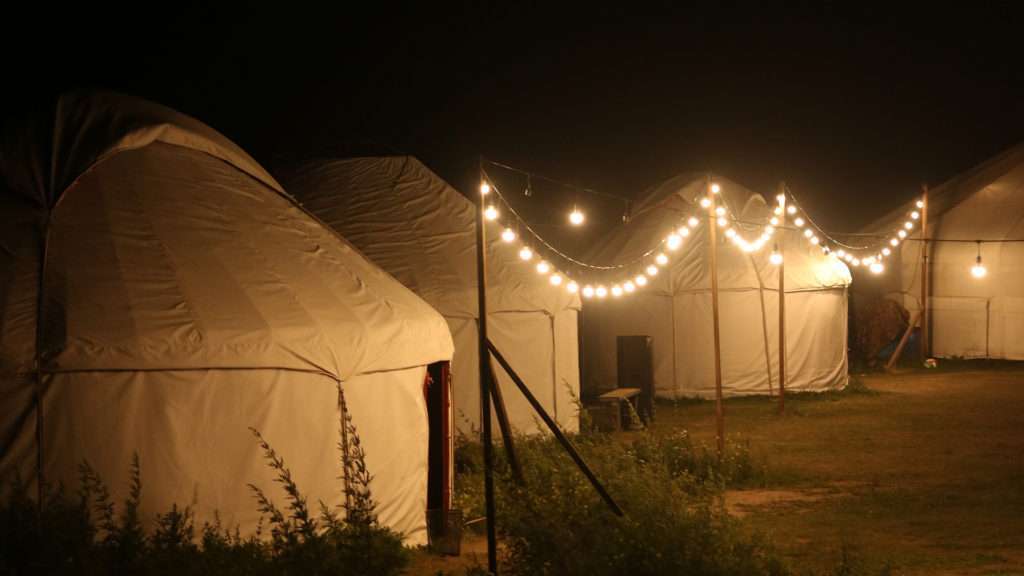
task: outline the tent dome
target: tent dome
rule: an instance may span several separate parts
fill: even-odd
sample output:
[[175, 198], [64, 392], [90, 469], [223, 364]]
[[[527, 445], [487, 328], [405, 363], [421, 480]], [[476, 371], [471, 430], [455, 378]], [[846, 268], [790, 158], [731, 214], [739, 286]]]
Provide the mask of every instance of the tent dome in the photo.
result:
[[[638, 203], [629, 222], [617, 227], [604, 242], [594, 248], [588, 259], [598, 265], [634, 263], [626, 272], [640, 273], [653, 255], [644, 256], [691, 215], [702, 222], [675, 252], [666, 252], [672, 260], [666, 269], [635, 294], [615, 300], [609, 299], [586, 306], [586, 353], [588, 386], [605, 387], [615, 385], [615, 340], [617, 335], [646, 335], [652, 337], [656, 392], [662, 396], [714, 396], [710, 270], [706, 211], [698, 203], [707, 192], [707, 175], [683, 174], [652, 188]], [[796, 230], [777, 231], [773, 238], [784, 250], [787, 323], [787, 389], [817, 390], [844, 386], [846, 379], [846, 291], [851, 275], [843, 263], [811, 246]], [[747, 253], [729, 244], [722, 229], [717, 253], [724, 394], [768, 394], [777, 383], [778, 332], [778, 268], [770, 263], [771, 244], [759, 251]], [[719, 199], [739, 221], [733, 224], [738, 233], [751, 238], [760, 234], [761, 224], [770, 218], [772, 209], [763, 197], [726, 178], [715, 178], [720, 187]]]
[[[59, 98], [55, 115], [6, 139], [0, 162], [0, 381], [3, 415], [0, 431], [0, 472], [74, 485], [75, 466], [87, 458], [113, 488], [122, 484], [131, 452], [139, 451], [149, 512], [197, 500], [201, 518], [216, 510], [245, 529], [255, 527], [257, 510], [244, 492], [245, 483], [269, 477], [247, 427], [259, 429], [292, 466], [301, 486], [329, 502], [337, 501], [338, 386], [365, 400], [349, 399], [354, 419], [371, 433], [370, 412], [386, 402], [414, 402], [411, 406], [392, 406], [397, 415], [424, 419], [405, 428], [425, 427], [422, 396], [401, 400], [391, 388], [370, 400], [357, 383], [370, 379], [383, 389], [387, 375], [410, 371], [411, 388], [422, 387], [424, 364], [452, 357], [451, 333], [437, 312], [300, 208], [272, 177], [236, 145], [198, 121], [150, 102], [108, 93], [76, 93]], [[423, 523], [391, 512], [404, 496], [387, 492], [387, 477], [379, 484], [382, 513], [403, 530]], [[393, 454], [368, 454], [384, 477]], [[400, 449], [365, 437], [368, 452]]]

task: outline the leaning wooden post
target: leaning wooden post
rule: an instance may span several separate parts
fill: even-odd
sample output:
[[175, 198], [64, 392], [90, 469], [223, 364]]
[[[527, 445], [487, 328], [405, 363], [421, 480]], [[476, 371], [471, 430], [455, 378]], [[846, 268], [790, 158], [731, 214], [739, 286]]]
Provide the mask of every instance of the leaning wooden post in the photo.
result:
[[486, 181], [481, 158], [479, 171], [480, 181], [480, 188], [477, 195], [476, 228], [477, 273], [478, 287], [478, 360], [484, 461], [485, 505], [488, 559], [488, 569], [491, 574], [497, 575], [494, 483], [490, 387], [491, 372], [489, 363], [490, 357], [488, 348], [486, 296], [486, 241], [484, 212], [486, 203], [484, 197], [489, 190], [489, 186]]
[[782, 208], [779, 220], [778, 235], [778, 247], [781, 258], [778, 269], [779, 325], [779, 405], [778, 409], [780, 414], [784, 414], [785, 404], [786, 360], [787, 344], [785, 326], [785, 258], [784, 254], [785, 250], [786, 202], [786, 186], [784, 182], [779, 184], [778, 205]]
[[724, 417], [722, 399], [722, 386], [720, 344], [719, 309], [719, 300], [717, 266], [717, 200], [716, 195], [712, 190], [713, 185], [709, 176], [706, 190], [707, 196], [710, 200], [708, 220], [711, 282], [712, 286], [713, 339], [714, 349], [717, 445], [718, 453], [721, 458], [724, 452]]
[[922, 187], [923, 192], [920, 209], [921, 217], [921, 303], [920, 330], [920, 351], [922, 364], [927, 360], [930, 354], [929, 337], [928, 306], [928, 295], [929, 267], [927, 229], [928, 201], [928, 187], [925, 183]]

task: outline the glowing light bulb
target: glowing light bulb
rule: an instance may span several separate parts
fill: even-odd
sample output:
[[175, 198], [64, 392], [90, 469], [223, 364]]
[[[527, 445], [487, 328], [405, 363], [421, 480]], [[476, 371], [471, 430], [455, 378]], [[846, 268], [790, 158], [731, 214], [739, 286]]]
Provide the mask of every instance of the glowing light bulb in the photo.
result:
[[775, 229], [774, 225], [770, 225], [765, 227], [764, 231], [764, 235], [770, 236], [774, 233]]
[[645, 275], [641, 274], [636, 276], [634, 280], [636, 285], [640, 287], [646, 286], [647, 282], [647, 278]]
[[841, 257], [847, 262], [852, 262], [853, 258], [853, 257], [851, 254], [847, 253]]
[[682, 237], [677, 234], [673, 233], [668, 236], [666, 240], [666, 245], [668, 249], [673, 251], [678, 249], [682, 242]]
[[696, 228], [699, 224], [699, 220], [695, 217], [691, 216], [688, 220], [687, 223], [691, 228]]
[[549, 282], [554, 286], [558, 286], [562, 284], [563, 278], [560, 274], [554, 273], [549, 278]]
[[719, 227], [723, 227], [727, 225], [727, 221], [724, 217], [720, 217], [717, 219], [717, 223]]
[[851, 262], [852, 265], [856, 267], [859, 267], [861, 263], [861, 260], [857, 258], [853, 258]]
[[543, 274], [547, 274], [550, 270], [550, 266], [547, 262], [542, 260], [536, 265], [536, 269], [538, 273]]
[[504, 242], [509, 243], [513, 242], [516, 238], [516, 233], [510, 228], [505, 228], [502, 233], [501, 237]]
[[776, 197], [778, 204], [783, 205], [786, 203], [786, 199], [785, 194], [779, 193]]
[[524, 261], [529, 261], [533, 256], [533, 251], [528, 247], [524, 246], [524, 247], [520, 249], [519, 254], [520, 259]]
[[488, 183], [484, 182], [485, 183], [482, 183], [480, 187], [480, 191], [481, 195], [486, 195], [490, 193], [491, 189], [490, 185]]
[[803, 235], [807, 238], [811, 238], [809, 237], [813, 236], [813, 232], [809, 229], [805, 229]]
[[658, 253], [655, 258], [655, 262], [660, 266], [665, 266], [668, 262], [668, 257], [663, 253]]
[[881, 274], [884, 270], [884, 265], [878, 261], [871, 263], [869, 268], [872, 273], [878, 275], [876, 274]]
[[726, 212], [725, 208], [722, 206], [717, 206], [715, 210], [715, 214], [718, 216], [724, 216]]
[[635, 284], [631, 281], [627, 281], [623, 284], [623, 288], [625, 292], [630, 293], [634, 292], [636, 288]]
[[790, 205], [786, 208], [787, 213], [791, 215], [796, 214], [797, 210], [795, 206], [794, 205]]
[[595, 295], [599, 298], [604, 298], [607, 296], [608, 292], [606, 287], [602, 285], [600, 285], [596, 288], [595, 293]]
[[816, 236], [812, 236], [809, 241], [813, 244], [811, 245], [817, 245], [820, 243], [820, 239]]
[[922, 200], [918, 200], [916, 203], [916, 207], [919, 208], [919, 209], [924, 207], [924, 203]]
[[783, 207], [781, 206], [777, 206], [773, 211], [774, 214], [777, 215], [782, 215], [783, 213]]
[[726, 231], [726, 235], [728, 238], [732, 238], [736, 237], [736, 231], [732, 228], [728, 228]]
[[778, 218], [773, 216], [770, 220], [771, 227], [772, 226], [778, 226], [779, 222], [779, 220]]
[[578, 292], [579, 288], [578, 284], [574, 281], [569, 281], [566, 287], [566, 288], [569, 293], [573, 293], [573, 294]]
[[980, 256], [973, 267], [972, 265], [971, 272], [972, 276], [979, 279], [985, 277], [987, 273], [987, 269], [981, 261]]
[[783, 255], [776, 249], [772, 251], [772, 252], [769, 258], [771, 264], [778, 266], [783, 263]]
[[710, 187], [710, 189], [713, 194], [717, 194], [719, 193], [721, 189], [720, 185], [716, 183], [712, 183]]
[[685, 226], [680, 226], [676, 231], [676, 232], [680, 237], [684, 238], [690, 235], [690, 228]]
[[583, 296], [588, 299], [594, 296], [595, 292], [594, 288], [590, 285], [585, 285], [582, 291]]
[[884, 247], [882, 250], [882, 254], [885, 256], [889, 256], [891, 254], [891, 250], [888, 247]]
[[488, 205], [484, 211], [484, 215], [486, 219], [492, 221], [498, 218], [499, 213], [497, 209], [492, 205]]
[[900, 229], [897, 234], [898, 235], [900, 239], [902, 239], [906, 238], [907, 234], [907, 231]]
[[652, 277], [657, 275], [658, 273], [658, 267], [652, 264], [647, 266], [646, 271], [647, 275]]
[[798, 227], [803, 227], [805, 223], [804, 219], [802, 217], [798, 217], [794, 220], [794, 224]]
[[911, 214], [911, 218], [915, 220], [919, 219], [920, 217], [920, 213], [917, 211], [913, 211]]
[[705, 197], [700, 200], [700, 203], [701, 207], [706, 208], [710, 207], [711, 203], [711, 202], [710, 198]]
[[585, 216], [578, 208], [574, 207], [573, 211], [569, 215], [569, 220], [572, 225], [577, 226], [581, 225], [585, 221]]
[[904, 228], [908, 230], [912, 229], [913, 227], [913, 223], [910, 221], [906, 221], [904, 224]]
[[621, 296], [623, 294], [623, 290], [622, 287], [616, 284], [611, 288], [611, 292], [612, 296], [617, 298]]
[[894, 247], [898, 246], [899, 242], [900, 241], [896, 238], [892, 238], [891, 240], [890, 238], [890, 245]]
[[846, 254], [846, 253], [843, 249], [839, 249], [836, 253], [836, 255], [840, 258], [845, 258]]

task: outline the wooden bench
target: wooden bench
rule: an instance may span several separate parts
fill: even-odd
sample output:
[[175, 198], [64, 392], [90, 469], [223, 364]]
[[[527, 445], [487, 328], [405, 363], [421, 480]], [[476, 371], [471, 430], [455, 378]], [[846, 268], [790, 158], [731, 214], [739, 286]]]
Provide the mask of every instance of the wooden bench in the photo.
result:
[[[637, 409], [637, 402], [641, 393], [641, 389], [624, 387], [615, 389], [598, 396], [597, 400], [602, 403], [612, 404], [619, 407], [624, 413], [621, 422], [631, 422], [633, 415], [639, 416]], [[649, 424], [642, 417], [641, 419], [644, 425]]]

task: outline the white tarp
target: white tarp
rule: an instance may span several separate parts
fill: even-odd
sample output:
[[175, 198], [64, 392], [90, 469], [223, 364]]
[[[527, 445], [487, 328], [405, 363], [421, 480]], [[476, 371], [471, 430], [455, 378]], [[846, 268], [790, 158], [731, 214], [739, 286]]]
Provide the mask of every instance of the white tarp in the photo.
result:
[[[646, 286], [631, 295], [588, 303], [584, 312], [585, 355], [587, 386], [595, 390], [616, 386], [616, 338], [620, 335], [651, 335], [656, 392], [661, 397], [714, 396], [713, 331], [707, 228], [703, 223], [672, 256], [672, 263]], [[787, 354], [787, 390], [809, 391], [842, 388], [847, 382], [847, 288], [851, 278], [845, 265], [813, 248], [798, 232], [776, 232], [784, 235]], [[778, 387], [778, 268], [768, 262], [771, 245], [756, 253], [744, 253], [725, 238], [724, 233], [719, 235], [718, 266], [722, 376], [724, 395], [767, 394]], [[705, 177], [679, 176], [656, 188], [639, 204], [630, 222], [621, 226], [589, 258], [601, 265], [635, 261], [680, 224], [684, 216], [706, 214], [697, 202], [708, 186]], [[716, 179], [722, 188], [721, 197], [743, 222], [766, 222], [771, 210], [762, 197], [724, 179]], [[760, 226], [739, 224], [737, 228], [752, 239], [760, 234]], [[644, 264], [638, 263], [632, 273], [640, 273]]]
[[[283, 178], [289, 191], [311, 212], [339, 232], [367, 256], [441, 312], [448, 322], [455, 341], [452, 379], [456, 426], [465, 433], [480, 427], [477, 334], [477, 290], [474, 205], [412, 156], [310, 161]], [[579, 425], [571, 396], [579, 394], [578, 348], [576, 318], [580, 304], [578, 296], [551, 287], [546, 280], [516, 258], [515, 251], [499, 240], [500, 227], [488, 222], [488, 289], [487, 300], [490, 338], [552, 416], [563, 426], [574, 431]], [[496, 362], [495, 368], [512, 425], [521, 432], [537, 430], [535, 413]]]
[[[1024, 144], [1020, 144], [930, 191], [927, 237], [939, 240], [929, 244], [929, 301], [932, 353], [939, 357], [989, 358], [1024, 360], [1024, 241]], [[902, 244], [890, 267], [893, 273], [880, 288], [913, 312], [920, 311], [921, 279], [921, 247], [919, 231]], [[865, 228], [868, 233], [891, 234], [906, 218], [906, 207], [896, 210]], [[981, 254], [988, 274], [983, 278], [974, 278], [970, 272], [978, 253], [977, 240], [997, 241], [981, 245]]]
[[[340, 382], [364, 445], [382, 520], [416, 543], [425, 543], [426, 417], [422, 388], [426, 364], [451, 358], [452, 340], [442, 316], [305, 212], [251, 158], [220, 135], [192, 119], [150, 103], [109, 94], [76, 94], [61, 98], [51, 132], [29, 132], [5, 143], [0, 161], [0, 215], [0, 476], [15, 473], [35, 482], [40, 458], [45, 482], [77, 486], [76, 466], [86, 458], [107, 482], [115, 499], [124, 497], [131, 452], [138, 451], [142, 464], [144, 514], [165, 511], [171, 502], [194, 505], [200, 522], [214, 514], [250, 533], [256, 526], [256, 505], [245, 485], [259, 484], [280, 504], [283, 499], [247, 427], [259, 429], [284, 459], [310, 501], [341, 502], [338, 393]], [[34, 392], [42, 394], [43, 418], [36, 419]], [[36, 439], [36, 422], [42, 422], [41, 444]]]

